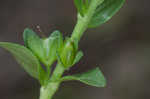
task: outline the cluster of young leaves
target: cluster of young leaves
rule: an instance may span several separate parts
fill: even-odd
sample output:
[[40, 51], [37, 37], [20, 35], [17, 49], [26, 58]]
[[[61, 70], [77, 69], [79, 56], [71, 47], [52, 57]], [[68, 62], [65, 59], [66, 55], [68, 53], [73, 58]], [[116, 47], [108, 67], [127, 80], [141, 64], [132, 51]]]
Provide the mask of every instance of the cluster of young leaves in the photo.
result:
[[[94, 0], [96, 1], [100, 1], [97, 4], [96, 10], [95, 10], [93, 15], [88, 26], [90, 27], [88, 28], [93, 28], [99, 26], [104, 23], [110, 19], [111, 19], [112, 16], [116, 14], [123, 5], [125, 1], [126, 0]], [[83, 17], [86, 16], [87, 13], [89, 8], [92, 1], [95, 1], [93, 0], [74, 0], [74, 2], [79, 14]]]
[[[30, 29], [26, 28], [23, 34], [23, 37], [25, 45], [25, 46], [13, 43], [7, 42], [0, 42], [0, 47], [4, 48], [5, 49], [11, 53], [17, 61], [24, 69], [29, 75], [39, 80], [40, 84], [43, 85], [47, 84], [51, 76], [50, 77], [51, 68], [52, 64], [56, 61], [62, 65], [65, 70], [67, 70], [71, 67], [78, 63], [81, 58], [83, 55], [82, 51], [78, 51], [78, 41], [72, 39], [68, 37], [66, 37], [64, 41], [62, 34], [58, 31], [56, 31], [52, 32], [50, 36], [46, 38], [40, 38], [35, 32]], [[122, 6], [125, 1], [126, 0], [74, 0], [74, 2], [78, 11], [78, 15], [82, 17], [89, 17], [87, 22], [88, 22], [88, 28], [93, 28], [99, 26], [109, 20]], [[97, 68], [96, 69], [88, 70], [90, 71], [81, 74], [71, 75], [66, 76], [59, 79], [60, 82], [64, 81], [73, 80], [77, 80], [89, 85], [99, 87], [103, 87], [106, 85], [106, 81], [101, 71]], [[41, 62], [46, 68], [46, 70], [42, 69]], [[92, 15], [89, 15], [89, 11], [90, 13]]]
[[[5, 42], [0, 42], [0, 47], [4, 48], [12, 54], [17, 61], [24, 69], [29, 75], [35, 78], [40, 81], [41, 85], [42, 85], [46, 84], [49, 79], [50, 79], [47, 73], [50, 73], [51, 69], [50, 69], [52, 64], [58, 59], [58, 61], [62, 63], [65, 69], [66, 68], [67, 69], [72, 66], [80, 60], [83, 55], [83, 54], [80, 50], [78, 53], [76, 48], [75, 50], [75, 45], [68, 37], [63, 43], [63, 38], [61, 33], [59, 31], [55, 31], [47, 38], [40, 38], [35, 32], [30, 29], [26, 28], [28, 29], [25, 29], [23, 37], [24, 39], [25, 46], [13, 43]], [[105, 86], [105, 79], [103, 75], [100, 70], [96, 68], [96, 69], [90, 71], [82, 74], [72, 75], [67, 76], [61, 79], [60, 80], [60, 81], [71, 80], [78, 80], [84, 83], [95, 86], [100, 87]], [[46, 66], [47, 70], [46, 72], [41, 66], [40, 63], [42, 63]], [[72, 51], [73, 49], [73, 53]]]

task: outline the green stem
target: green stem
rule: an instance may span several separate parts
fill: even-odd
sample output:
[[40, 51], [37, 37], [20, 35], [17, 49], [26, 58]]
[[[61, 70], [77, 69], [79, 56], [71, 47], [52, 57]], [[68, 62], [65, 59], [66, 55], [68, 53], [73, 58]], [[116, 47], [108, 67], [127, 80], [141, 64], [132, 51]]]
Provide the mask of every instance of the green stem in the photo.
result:
[[52, 99], [53, 96], [59, 87], [59, 82], [51, 82], [46, 86], [42, 86], [40, 90], [40, 99]]
[[102, 0], [92, 0], [87, 12], [83, 17], [79, 15], [81, 14], [78, 14], [78, 20], [76, 25], [73, 31], [71, 38], [73, 40], [77, 40], [79, 43], [79, 41], [81, 38], [83, 34], [88, 27], [88, 23], [89, 24], [92, 17], [98, 5], [104, 1]]
[[54, 71], [49, 83], [45, 86], [42, 86], [40, 90], [40, 99], [52, 99], [53, 96], [58, 89], [60, 84], [59, 78], [60, 79], [65, 70], [63, 66], [59, 63], [58, 63]]
[[[97, 7], [100, 3], [102, 3], [103, 0], [91, 0], [91, 3], [86, 14], [83, 16], [85, 17], [83, 17], [78, 14], [78, 20], [74, 30], [73, 31], [71, 38], [73, 40], [77, 40], [79, 43], [79, 41], [81, 38], [83, 34], [88, 27], [88, 23], [89, 24], [92, 17]], [[60, 64], [62, 63], [58, 63], [49, 82], [46, 86], [42, 86], [40, 92], [40, 99], [52, 99], [53, 96], [58, 89], [60, 84], [60, 81], [59, 81], [61, 77], [65, 70], [65, 68]]]
[[89, 18], [87, 17], [83, 17], [79, 15], [81, 14], [78, 14], [78, 20], [76, 25], [73, 31], [71, 38], [72, 40], [76, 40], [79, 41], [81, 37], [87, 28], [88, 24], [88, 22], [86, 18]]
[[59, 81], [61, 77], [65, 70], [64, 66], [59, 62], [57, 63], [59, 64], [57, 64], [55, 69], [51, 78], [51, 81]]

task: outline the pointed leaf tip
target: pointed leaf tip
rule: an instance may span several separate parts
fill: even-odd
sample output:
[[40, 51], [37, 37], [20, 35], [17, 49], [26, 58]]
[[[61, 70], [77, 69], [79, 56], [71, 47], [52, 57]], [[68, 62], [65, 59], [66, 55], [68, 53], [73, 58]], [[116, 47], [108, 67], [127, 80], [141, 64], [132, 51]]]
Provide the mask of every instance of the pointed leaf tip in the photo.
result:
[[78, 63], [83, 56], [83, 52], [81, 51], [80, 51], [76, 54], [74, 61], [74, 63], [72, 64], [74, 64]]

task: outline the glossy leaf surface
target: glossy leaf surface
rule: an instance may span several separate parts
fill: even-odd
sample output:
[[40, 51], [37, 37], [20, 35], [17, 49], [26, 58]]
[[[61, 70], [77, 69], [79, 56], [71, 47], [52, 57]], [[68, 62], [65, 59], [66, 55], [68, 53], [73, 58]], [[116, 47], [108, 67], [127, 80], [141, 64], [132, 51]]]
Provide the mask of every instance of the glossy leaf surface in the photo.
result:
[[110, 19], [111, 19], [112, 16], [116, 14], [123, 5], [125, 1], [126, 0], [104, 0], [104, 2], [98, 6], [93, 16], [89, 25], [90, 29], [91, 28], [99, 26], [104, 23]]

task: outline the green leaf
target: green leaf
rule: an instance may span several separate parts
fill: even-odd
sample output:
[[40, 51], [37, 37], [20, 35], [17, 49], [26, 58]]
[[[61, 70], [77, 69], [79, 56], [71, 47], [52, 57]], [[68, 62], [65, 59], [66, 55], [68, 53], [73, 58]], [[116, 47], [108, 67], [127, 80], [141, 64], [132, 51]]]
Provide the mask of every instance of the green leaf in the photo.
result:
[[40, 65], [39, 61], [37, 60], [36, 56], [33, 55], [32, 52], [23, 46], [18, 44], [5, 42], [0, 42], [0, 47], [4, 48], [5, 49], [11, 53], [19, 64], [20, 64], [29, 75], [39, 80], [40, 80], [41, 84], [43, 83], [43, 79], [44, 79], [43, 77], [45, 76], [45, 72]]
[[74, 58], [74, 63], [72, 64], [75, 64], [79, 62], [83, 55], [83, 53], [84, 52], [80, 51], [76, 54], [75, 60]]
[[82, 16], [84, 16], [84, 15], [87, 11], [90, 4], [91, 0], [74, 0], [74, 3], [77, 9], [79, 14]]
[[90, 28], [93, 28], [99, 26], [104, 23], [110, 19], [111, 19], [111, 17], [115, 15], [123, 5], [125, 1], [126, 0], [104, 0], [104, 2], [98, 6], [93, 16], [89, 25]]
[[56, 50], [60, 51], [61, 48], [63, 44], [63, 38], [60, 32], [59, 31], [55, 31], [47, 38], [45, 38], [41, 39], [38, 35], [37, 36], [35, 32], [30, 29], [26, 28], [28, 29], [25, 29], [24, 33], [24, 37], [23, 35], [24, 39], [25, 45], [34, 53], [43, 64], [50, 67], [52, 64], [56, 59]]
[[74, 0], [74, 3], [77, 9], [79, 14], [83, 17], [84, 17], [84, 15], [88, 12], [90, 4], [93, 2], [91, 1], [96, 2], [97, 2], [96, 5], [97, 5], [103, 2], [103, 0]]
[[54, 31], [49, 37], [43, 40], [43, 45], [45, 53], [45, 59], [47, 63], [46, 63], [48, 66], [52, 64], [57, 58], [56, 53], [57, 50], [59, 53], [63, 45], [63, 39], [62, 34], [58, 31]]
[[78, 74], [70, 76], [66, 76], [61, 79], [61, 81], [76, 80], [81, 81], [81, 82], [86, 84], [89, 85], [97, 87], [105, 87], [106, 85], [106, 80], [103, 75], [101, 71], [100, 72], [99, 68], [95, 68], [97, 69], [93, 69], [89, 71], [82, 74]]
[[78, 11], [81, 15], [82, 17], [84, 15], [83, 8], [84, 5], [83, 0], [74, 0], [74, 3]]
[[74, 43], [70, 38], [66, 38], [64, 42], [63, 47], [60, 53], [59, 52], [60, 59], [63, 64], [64, 67], [65, 65], [65, 68], [68, 68], [72, 66], [75, 58], [76, 52], [75, 44]]
[[44, 52], [43, 46], [43, 42], [41, 38], [40, 40], [40, 37], [38, 35], [37, 36], [35, 32], [28, 28], [27, 27], [24, 31], [23, 36], [25, 44], [39, 59], [43, 62], [45, 62], [44, 58], [45, 58], [44, 53], [43, 50]]

